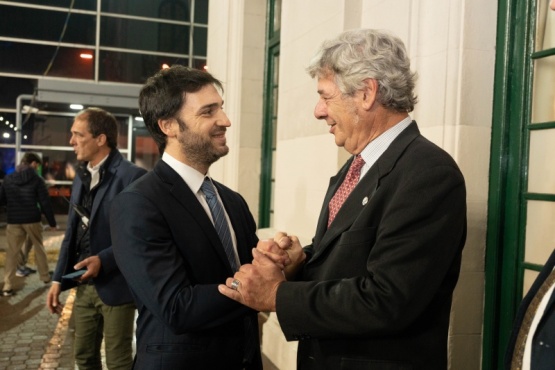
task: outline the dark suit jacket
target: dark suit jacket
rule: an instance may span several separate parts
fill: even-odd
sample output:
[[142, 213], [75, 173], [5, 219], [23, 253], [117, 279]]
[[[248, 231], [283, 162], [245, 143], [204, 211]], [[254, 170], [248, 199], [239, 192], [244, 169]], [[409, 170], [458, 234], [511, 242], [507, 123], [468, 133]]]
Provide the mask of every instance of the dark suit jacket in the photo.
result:
[[[41, 212], [45, 215], [51, 227], [56, 227], [56, 222], [45, 182], [37, 173], [35, 169], [26, 165], [19, 165], [16, 171], [4, 178], [3, 183], [0, 187], [0, 205], [7, 204], [7, 224], [25, 224], [41, 222]], [[36, 206], [39, 204], [40, 208]]]
[[[532, 344], [532, 362], [531, 370], [553, 369], [555, 365], [555, 294], [553, 294], [547, 306], [535, 332]], [[505, 360], [505, 369], [510, 369], [511, 362], [519, 330], [528, 307], [541, 286], [546, 279], [555, 267], [555, 250], [554, 250], [538, 276], [531, 287], [529, 291], [523, 299], [518, 310], [507, 349]]]
[[458, 279], [462, 250], [466, 235], [466, 197], [464, 179], [453, 159], [441, 149], [421, 136], [415, 122], [400, 134], [360, 181], [327, 230], [328, 203], [345, 176], [352, 159], [331, 179], [312, 244], [305, 248], [309, 259], [295, 282], [284, 282], [279, 286], [277, 294], [277, 316], [287, 340], [299, 340], [298, 369], [423, 369], [428, 370], [447, 369], [447, 340], [452, 293]]
[[[114, 241], [116, 259], [130, 286], [138, 307], [139, 315], [137, 322], [137, 352], [134, 369], [154, 370], [179, 369], [242, 369], [245, 339], [244, 320], [249, 319], [257, 329], [257, 313], [229, 299], [218, 292], [217, 287], [233, 274], [220, 240], [210, 219], [196, 197], [184, 181], [168, 164], [160, 160], [152, 171], [124, 191], [115, 199], [112, 209], [112, 237]], [[251, 249], [257, 245], [256, 225], [245, 201], [239, 194], [216, 182], [216, 186], [232, 224], [236, 235], [238, 252], [241, 263], [252, 262]], [[258, 334], [254, 334], [257, 351], [252, 369], [261, 369]]]
[[[114, 197], [133, 181], [143, 175], [146, 171], [123, 158], [119, 151], [115, 150], [110, 154], [113, 156], [95, 196], [89, 222], [91, 255], [97, 255], [101, 260], [101, 270], [98, 277], [93, 280], [100, 298], [105, 304], [114, 306], [132, 302], [133, 300], [124, 278], [117, 266], [114, 258], [110, 233], [109, 214], [110, 205]], [[76, 248], [75, 239], [80, 218], [70, 206], [67, 229], [61, 247], [56, 269], [52, 279], [62, 283], [62, 290], [68, 289], [78, 285], [72, 280], [62, 279], [61, 276], [74, 271], [73, 267], [76, 262], [75, 258]], [[80, 178], [76, 177], [73, 183], [70, 202], [78, 205], [82, 194], [82, 183]]]

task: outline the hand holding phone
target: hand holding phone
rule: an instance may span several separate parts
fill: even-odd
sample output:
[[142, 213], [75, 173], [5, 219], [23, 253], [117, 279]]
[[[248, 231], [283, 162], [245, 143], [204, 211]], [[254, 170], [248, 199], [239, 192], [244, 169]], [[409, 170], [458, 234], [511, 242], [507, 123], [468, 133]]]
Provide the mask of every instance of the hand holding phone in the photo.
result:
[[88, 270], [84, 269], [81, 269], [68, 274], [62, 276], [62, 279], [79, 280], [79, 278]]

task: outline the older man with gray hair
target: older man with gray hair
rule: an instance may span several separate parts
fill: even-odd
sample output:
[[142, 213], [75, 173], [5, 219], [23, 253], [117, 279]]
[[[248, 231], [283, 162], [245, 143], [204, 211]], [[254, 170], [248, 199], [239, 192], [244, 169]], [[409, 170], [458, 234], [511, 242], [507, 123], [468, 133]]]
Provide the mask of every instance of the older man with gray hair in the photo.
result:
[[319, 97], [313, 113], [317, 119], [325, 121], [337, 144], [353, 155], [330, 182], [312, 243], [302, 249], [297, 237], [280, 233], [271, 241], [260, 242], [254, 252], [254, 264], [245, 265], [219, 289], [222, 294], [260, 311], [275, 311], [286, 340], [299, 340], [297, 369], [384, 369], [447, 370], [447, 341], [452, 295], [459, 276], [462, 251], [466, 236], [466, 196], [464, 179], [454, 160], [444, 151], [423, 137], [409, 114], [417, 101], [414, 93], [415, 77], [403, 44], [399, 38], [377, 30], [349, 30], [323, 44], [308, 68], [309, 75], [318, 80], [317, 89]]

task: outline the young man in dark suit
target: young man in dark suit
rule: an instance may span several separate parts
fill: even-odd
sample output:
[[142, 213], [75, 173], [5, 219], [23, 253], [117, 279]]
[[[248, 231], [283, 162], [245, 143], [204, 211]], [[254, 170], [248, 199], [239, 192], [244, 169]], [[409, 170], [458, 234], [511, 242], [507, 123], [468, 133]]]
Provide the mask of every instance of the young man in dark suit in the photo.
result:
[[257, 313], [219, 294], [217, 287], [243, 263], [252, 262], [251, 249], [257, 245], [256, 225], [244, 199], [237, 193], [209, 177], [209, 166], [228, 152], [225, 133], [231, 124], [223, 109], [223, 101], [218, 89], [222, 90], [220, 82], [208, 73], [180, 66], [173, 66], [158, 73], [147, 81], [140, 94], [139, 105], [145, 123], [163, 156], [153, 170], [119, 195], [114, 201], [111, 213], [112, 235], [116, 260], [130, 286], [138, 307], [136, 370], [197, 369], [258, 370], [262, 368], [258, 336]]
[[[447, 153], [420, 135], [417, 125], [409, 116], [416, 102], [414, 92], [415, 79], [402, 40], [377, 30], [352, 30], [324, 43], [308, 68], [309, 74], [318, 79], [317, 89], [319, 98], [314, 111], [316, 118], [326, 121], [337, 145], [354, 155], [331, 180], [320, 215], [312, 243], [302, 250], [297, 238], [278, 234], [273, 245], [269, 242], [254, 251], [255, 264], [244, 266], [219, 289], [223, 294], [258, 310], [275, 311], [287, 340], [299, 340], [297, 361], [298, 369], [388, 369], [447, 370], [447, 345], [452, 294], [459, 275], [462, 251], [466, 235], [466, 196], [464, 179], [457, 165]], [[286, 266], [284, 273], [272, 260]]]
[[[116, 264], [113, 253], [113, 242], [110, 236], [109, 209], [114, 197], [133, 181], [147, 172], [126, 160], [117, 149], [118, 126], [115, 117], [105, 110], [98, 108], [88, 108], [76, 115], [72, 126], [70, 143], [73, 147], [80, 164], [76, 171], [77, 175], [73, 182], [67, 228], [61, 247], [56, 268], [53, 277], [53, 282], [47, 297], [47, 306], [51, 313], [61, 313], [63, 305], [59, 301], [60, 292], [70, 288], [77, 287], [73, 311], [75, 322], [75, 334], [74, 347], [75, 361], [80, 370], [102, 368], [100, 351], [103, 337], [105, 341], [106, 363], [108, 369], [130, 369], [132, 365], [132, 346], [135, 305], [124, 278]], [[83, 269], [84, 274], [73, 279], [67, 279], [62, 276]]]

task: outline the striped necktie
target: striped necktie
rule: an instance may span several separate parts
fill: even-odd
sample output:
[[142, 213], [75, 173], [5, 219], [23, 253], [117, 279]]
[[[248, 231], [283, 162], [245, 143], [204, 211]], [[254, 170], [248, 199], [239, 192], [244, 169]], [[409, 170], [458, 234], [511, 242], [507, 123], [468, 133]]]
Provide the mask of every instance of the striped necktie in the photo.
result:
[[224, 211], [223, 207], [217, 196], [213, 185], [209, 178], [205, 176], [201, 189], [205, 195], [214, 223], [214, 226], [221, 241], [231, 267], [234, 272], [238, 270], [237, 258], [234, 250], [228, 223]]
[[[201, 189], [204, 193], [214, 221], [214, 225], [222, 243], [226, 254], [233, 271], [238, 271], [237, 261], [231, 238], [229, 227], [223, 208], [217, 196], [213, 185], [209, 178], [205, 176]], [[256, 337], [258, 333], [256, 322], [252, 322], [256, 320], [249, 316], [245, 316], [244, 319], [245, 341], [244, 360], [248, 362], [252, 361], [256, 350]]]

